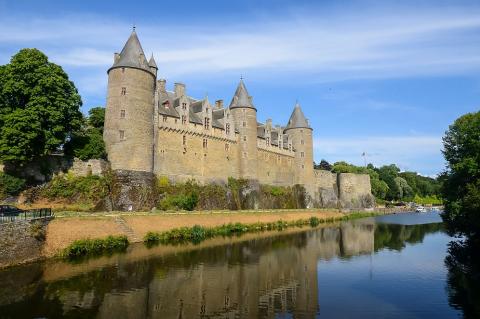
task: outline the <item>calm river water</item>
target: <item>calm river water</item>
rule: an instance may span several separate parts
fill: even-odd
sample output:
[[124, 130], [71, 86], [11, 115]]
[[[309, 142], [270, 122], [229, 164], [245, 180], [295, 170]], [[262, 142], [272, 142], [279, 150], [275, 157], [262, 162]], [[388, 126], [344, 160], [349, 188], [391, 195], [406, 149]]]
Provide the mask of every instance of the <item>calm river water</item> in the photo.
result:
[[131, 246], [126, 253], [73, 263], [53, 261], [32, 264], [0, 272], [0, 318], [66, 317], [71, 318], [333, 318], [454, 318], [463, 316], [461, 311], [450, 305], [448, 299], [447, 272], [444, 261], [447, 253], [447, 244], [453, 239], [443, 232], [440, 217], [435, 213], [420, 214], [402, 214], [362, 219], [314, 228], [289, 229], [281, 232], [249, 234], [238, 237], [212, 239], [196, 245], [160, 246], [148, 248], [141, 244]]

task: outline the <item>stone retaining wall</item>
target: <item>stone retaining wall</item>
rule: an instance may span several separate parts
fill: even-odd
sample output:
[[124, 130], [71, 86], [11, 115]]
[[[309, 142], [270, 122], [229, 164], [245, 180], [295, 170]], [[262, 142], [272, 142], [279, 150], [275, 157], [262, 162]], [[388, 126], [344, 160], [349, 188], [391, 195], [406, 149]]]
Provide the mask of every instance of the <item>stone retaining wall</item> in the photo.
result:
[[42, 258], [42, 251], [46, 235], [46, 227], [50, 220], [48, 219], [40, 219], [42, 220], [20, 221], [0, 224], [0, 268], [6, 267], [8, 266], [37, 260]]

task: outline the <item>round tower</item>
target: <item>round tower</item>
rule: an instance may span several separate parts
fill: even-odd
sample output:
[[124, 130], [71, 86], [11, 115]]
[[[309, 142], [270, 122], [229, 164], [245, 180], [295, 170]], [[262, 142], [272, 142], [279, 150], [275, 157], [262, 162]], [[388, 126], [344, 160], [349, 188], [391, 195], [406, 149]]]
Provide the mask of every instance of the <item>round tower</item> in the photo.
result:
[[309, 125], [307, 120], [304, 115], [299, 104], [297, 102], [284, 132], [287, 134], [292, 142], [292, 147], [295, 153], [294, 169], [295, 171], [295, 183], [303, 185], [306, 187], [307, 191], [311, 192], [314, 182], [313, 153], [313, 142], [312, 129]]
[[154, 97], [157, 67], [153, 58], [148, 62], [134, 29], [120, 54], [115, 54], [113, 66], [108, 71], [108, 88], [104, 129], [104, 139], [109, 160], [113, 170], [153, 172], [154, 136]]
[[257, 109], [253, 106], [251, 97], [249, 96], [243, 81], [242, 79], [237, 88], [229, 107], [234, 120], [236, 130], [239, 132], [239, 161], [240, 165], [239, 170], [239, 177], [245, 179], [256, 180], [258, 179], [257, 168], [258, 155], [257, 154]]

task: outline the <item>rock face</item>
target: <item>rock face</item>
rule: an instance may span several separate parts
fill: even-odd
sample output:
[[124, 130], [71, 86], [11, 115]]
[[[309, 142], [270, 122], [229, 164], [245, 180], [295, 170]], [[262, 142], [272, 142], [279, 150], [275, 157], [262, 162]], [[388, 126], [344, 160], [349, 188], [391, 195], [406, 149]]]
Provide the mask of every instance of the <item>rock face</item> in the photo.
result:
[[111, 197], [105, 208], [108, 210], [113, 210], [132, 211], [149, 209], [154, 206], [155, 192], [155, 176], [153, 173], [137, 171], [117, 170], [113, 172], [113, 180], [111, 193]]

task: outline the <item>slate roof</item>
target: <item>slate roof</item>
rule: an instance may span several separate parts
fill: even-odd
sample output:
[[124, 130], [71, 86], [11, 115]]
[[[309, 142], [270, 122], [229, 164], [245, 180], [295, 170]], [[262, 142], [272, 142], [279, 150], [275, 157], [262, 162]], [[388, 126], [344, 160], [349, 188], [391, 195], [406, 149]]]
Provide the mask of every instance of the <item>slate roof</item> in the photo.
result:
[[251, 97], [250, 97], [243, 81], [241, 79], [237, 88], [230, 104], [230, 108], [237, 108], [242, 107], [251, 108], [255, 109], [255, 108], [251, 101]]
[[151, 57], [148, 63], [150, 67], [153, 67], [157, 69], [158, 71], [158, 68], [156, 62], [154, 58], [153, 53], [152, 53]]
[[149, 62], [147, 60], [135, 30], [133, 30], [130, 36], [122, 50], [119, 59], [114, 63], [110, 69], [114, 68], [123, 67], [129, 67], [141, 69], [145, 70], [151, 73]]
[[288, 123], [285, 129], [286, 130], [296, 128], [307, 128], [311, 129], [301, 109], [300, 105], [297, 102], [296, 104], [293, 111], [291, 115]]

